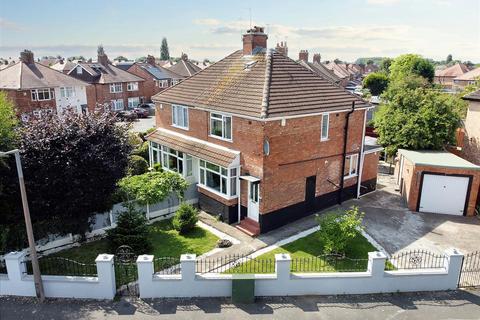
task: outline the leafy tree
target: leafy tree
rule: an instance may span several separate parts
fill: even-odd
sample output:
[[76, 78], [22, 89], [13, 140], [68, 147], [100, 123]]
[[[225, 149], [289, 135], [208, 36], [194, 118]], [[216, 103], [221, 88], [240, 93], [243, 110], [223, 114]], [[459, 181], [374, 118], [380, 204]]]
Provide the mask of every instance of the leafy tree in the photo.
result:
[[320, 226], [319, 237], [324, 247], [323, 250], [326, 253], [344, 254], [348, 243], [358, 235], [363, 228], [362, 223], [364, 212], [359, 212], [358, 207], [352, 207], [342, 212], [331, 212], [321, 216], [317, 216], [317, 221]]
[[128, 61], [128, 58], [124, 57], [126, 56], [121, 55], [119, 56], [118, 56], [113, 60], [117, 61], [121, 61], [120, 62], [124, 61]]
[[393, 61], [393, 59], [389, 58], [385, 58], [381, 60], [379, 70], [387, 74], [387, 76], [390, 72], [390, 67]]
[[149, 252], [152, 246], [149, 237], [149, 231], [146, 218], [144, 214], [136, 209], [133, 204], [127, 205], [127, 210], [121, 213], [118, 218], [116, 227], [107, 231], [107, 239], [111, 252], [114, 252], [119, 246], [126, 245], [130, 246], [137, 255], [143, 254]]
[[[52, 233], [71, 233], [83, 235], [89, 228], [91, 219], [95, 212], [103, 212], [111, 208], [111, 197], [116, 189], [116, 184], [124, 175], [131, 149], [128, 139], [128, 127], [116, 125], [115, 117], [108, 113], [85, 115], [67, 111], [60, 116], [53, 115], [34, 121], [27, 122], [20, 130], [20, 146], [31, 213], [37, 239]], [[17, 208], [18, 221], [23, 219]]]
[[384, 102], [375, 114], [375, 128], [379, 135], [378, 141], [384, 146], [388, 155], [394, 155], [399, 148], [403, 148], [417, 150], [424, 149], [439, 150], [447, 144], [454, 142], [454, 133], [460, 122], [460, 117], [456, 109], [460, 102], [458, 97], [437, 92], [421, 86], [414, 88], [411, 82], [405, 82], [399, 81], [390, 87], [384, 95]]
[[446, 59], [446, 63], [448, 64], [452, 62], [453, 58], [452, 59], [452, 54], [449, 54]]
[[160, 59], [163, 60], [169, 60], [170, 58], [169, 50], [167, 40], [165, 37], [162, 40], [160, 51]]
[[434, 69], [433, 64], [419, 55], [413, 54], [404, 54], [394, 59], [390, 67], [390, 80], [395, 81], [399, 80], [409, 75], [416, 75], [421, 76], [426, 79], [431, 83], [434, 77]]
[[375, 62], [371, 59], [367, 60], [366, 64], [369, 65], [373, 65], [374, 63]]
[[139, 156], [143, 158], [147, 161], [149, 161], [149, 146], [147, 141], [146, 141], [136, 146], [132, 153], [134, 155], [135, 155]]
[[13, 147], [15, 143], [16, 139], [16, 133], [14, 129], [18, 124], [18, 121], [15, 112], [15, 107], [13, 103], [7, 96], [5, 92], [0, 91], [0, 151], [7, 151]]
[[176, 230], [181, 234], [189, 233], [188, 232], [193, 229], [198, 221], [198, 210], [191, 205], [186, 203], [182, 203], [179, 208], [176, 212], [174, 217], [172, 221], [172, 224], [175, 230]]
[[381, 94], [387, 88], [388, 84], [388, 77], [385, 73], [381, 72], [377, 72], [375, 73], [371, 73], [364, 78], [363, 82], [363, 86], [367, 88], [373, 96], [377, 96]]
[[336, 59], [335, 57], [334, 62], [338, 64], [343, 62], [339, 59], [337, 57]]

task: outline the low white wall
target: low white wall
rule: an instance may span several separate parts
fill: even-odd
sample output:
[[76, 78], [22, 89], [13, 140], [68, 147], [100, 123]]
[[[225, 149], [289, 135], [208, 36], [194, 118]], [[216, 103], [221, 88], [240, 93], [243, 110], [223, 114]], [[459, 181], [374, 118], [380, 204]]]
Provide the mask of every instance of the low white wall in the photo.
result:
[[[45, 295], [46, 297], [65, 298], [113, 299], [116, 291], [115, 280], [115, 274], [113, 262], [114, 255], [102, 254], [96, 258], [97, 272], [97, 277], [56, 276], [42, 275], [42, 279]], [[7, 275], [0, 275], [0, 295], [29, 296], [36, 296], [33, 275], [27, 275], [25, 271], [25, 264], [23, 263], [25, 256], [24, 252], [14, 252], [6, 255], [5, 260], [7, 268]]]
[[443, 269], [423, 269], [403, 271], [385, 271], [386, 255], [380, 252], [370, 252], [367, 272], [311, 273], [290, 273], [291, 259], [288, 254], [279, 254], [275, 256], [276, 261], [275, 274], [261, 275], [195, 274], [195, 255], [181, 255], [181, 275], [155, 275], [153, 267], [153, 256], [147, 255], [139, 256], [137, 261], [139, 276], [139, 285], [140, 297], [145, 298], [178, 297], [231, 297], [232, 279], [237, 278], [255, 278], [255, 296], [279, 296], [312, 295], [343, 294], [361, 294], [395, 292], [452, 290], [457, 288], [462, 263], [463, 255], [455, 249], [445, 251], [448, 258]]

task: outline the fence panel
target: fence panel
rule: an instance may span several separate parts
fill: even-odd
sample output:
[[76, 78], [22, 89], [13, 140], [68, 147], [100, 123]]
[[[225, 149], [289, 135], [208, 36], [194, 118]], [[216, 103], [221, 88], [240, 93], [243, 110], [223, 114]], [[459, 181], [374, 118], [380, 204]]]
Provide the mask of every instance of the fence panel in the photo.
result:
[[444, 254], [439, 254], [433, 253], [429, 251], [423, 250], [412, 250], [398, 253], [394, 255], [387, 259], [385, 269], [388, 270], [399, 270], [422, 269], [444, 269], [448, 261], [448, 257]]
[[[96, 264], [86, 264], [82, 263], [72, 260], [61, 257], [45, 257], [39, 259], [39, 265], [40, 271], [42, 275], [50, 275], [73, 276], [84, 276], [97, 277], [97, 268]], [[33, 274], [32, 264], [31, 260], [24, 261], [25, 267], [27, 274]]]
[[363, 272], [367, 270], [368, 264], [368, 259], [354, 259], [340, 255], [331, 254], [329, 255], [323, 255], [315, 257], [305, 257], [293, 258], [291, 264], [291, 271], [300, 273], [317, 272]]
[[198, 259], [196, 262], [196, 273], [217, 273], [234, 274], [275, 273], [275, 262], [274, 258], [254, 258], [243, 255], [228, 255], [219, 257]]
[[480, 286], [480, 251], [476, 251], [465, 255], [463, 262], [459, 282], [459, 287], [471, 287]]

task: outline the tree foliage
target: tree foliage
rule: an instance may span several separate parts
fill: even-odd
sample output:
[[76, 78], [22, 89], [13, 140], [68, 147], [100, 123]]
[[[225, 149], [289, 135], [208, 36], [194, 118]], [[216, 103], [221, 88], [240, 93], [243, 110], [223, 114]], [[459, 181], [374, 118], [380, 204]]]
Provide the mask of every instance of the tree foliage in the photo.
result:
[[181, 199], [188, 185], [184, 178], [177, 173], [169, 171], [153, 171], [139, 175], [126, 177], [119, 181], [118, 185], [128, 200], [134, 200], [141, 205], [154, 204], [162, 201], [171, 194], [174, 193]]
[[15, 108], [13, 102], [8, 98], [6, 93], [0, 91], [0, 151], [7, 151], [13, 148], [15, 144], [16, 138], [16, 133], [15, 129], [18, 124], [18, 121], [15, 112]]
[[396, 81], [410, 75], [415, 75], [420, 76], [426, 79], [431, 83], [434, 77], [434, 68], [433, 64], [419, 55], [413, 54], [404, 54], [394, 59], [389, 69], [390, 71], [390, 81]]
[[188, 232], [193, 229], [198, 221], [198, 210], [191, 205], [186, 203], [182, 203], [179, 208], [176, 212], [174, 217], [172, 221], [173, 227], [181, 234], [189, 233]]
[[[89, 228], [91, 219], [95, 212], [103, 212], [111, 208], [110, 198], [116, 188], [116, 183], [124, 176], [131, 147], [128, 142], [128, 127], [116, 125], [114, 116], [106, 113], [85, 115], [67, 111], [60, 116], [55, 115], [28, 122], [20, 128], [20, 145], [26, 185], [32, 218], [37, 238], [53, 233], [67, 234], [65, 233], [84, 234]], [[11, 222], [23, 221], [19, 202]]]
[[453, 59], [452, 54], [448, 54], [448, 55], [445, 62], [447, 63], [445, 64], [450, 64], [448, 63], [452, 62]]
[[385, 73], [381, 72], [374, 72], [376, 73], [371, 73], [366, 76], [363, 81], [363, 86], [368, 89], [373, 96], [377, 96], [384, 92], [388, 86], [388, 77]]
[[349, 241], [355, 238], [360, 233], [363, 228], [362, 223], [364, 213], [359, 211], [358, 207], [352, 207], [342, 212], [331, 212], [321, 216], [317, 216], [317, 222], [320, 224], [319, 237], [324, 247], [323, 250], [326, 253], [344, 254]]
[[385, 58], [381, 60], [379, 67], [380, 71], [381, 71], [388, 75], [390, 72], [390, 67], [393, 61], [393, 59], [391, 58]]
[[162, 40], [160, 51], [160, 59], [163, 60], [169, 60], [170, 58], [169, 49], [167, 41], [168, 40], [164, 37]]
[[150, 251], [152, 245], [149, 238], [149, 233], [146, 216], [142, 212], [136, 209], [133, 204], [129, 204], [126, 211], [122, 212], [118, 217], [117, 223], [116, 227], [107, 231], [107, 239], [111, 252], [115, 252], [118, 247], [124, 245], [130, 246], [137, 255], [144, 254]]
[[134, 154], [129, 157], [128, 167], [127, 170], [127, 174], [131, 176], [136, 175], [140, 175], [146, 173], [148, 170], [148, 162], [142, 157]]

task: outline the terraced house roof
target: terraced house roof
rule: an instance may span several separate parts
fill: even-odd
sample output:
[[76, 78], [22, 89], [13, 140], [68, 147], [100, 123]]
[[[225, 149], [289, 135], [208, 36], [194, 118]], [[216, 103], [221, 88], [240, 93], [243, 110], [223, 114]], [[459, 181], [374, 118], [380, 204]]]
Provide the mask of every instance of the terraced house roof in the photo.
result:
[[304, 115], [323, 112], [349, 109], [354, 101], [357, 108], [368, 107], [367, 103], [333, 84], [328, 80], [278, 52], [273, 50], [267, 51], [263, 50], [251, 55], [244, 55], [242, 50], [239, 50], [182, 82], [154, 96], [153, 100], [157, 102], [172, 103], [246, 116], [260, 118], [272, 118], [285, 116]]

